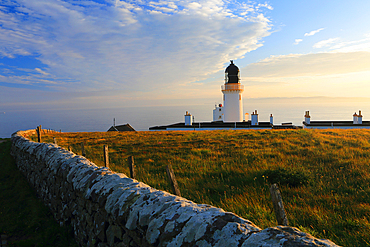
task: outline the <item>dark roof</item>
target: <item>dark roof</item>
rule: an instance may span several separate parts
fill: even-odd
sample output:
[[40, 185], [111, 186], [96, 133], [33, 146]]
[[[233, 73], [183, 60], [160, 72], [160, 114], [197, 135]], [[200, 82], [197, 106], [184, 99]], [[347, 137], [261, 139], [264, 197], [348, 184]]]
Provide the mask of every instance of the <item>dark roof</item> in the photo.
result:
[[112, 126], [107, 130], [110, 131], [135, 131], [135, 129], [129, 124], [126, 124], [122, 125], [116, 126]]
[[355, 127], [366, 126], [370, 126], [370, 121], [362, 121], [362, 124], [353, 124], [353, 121], [310, 121], [310, 124], [307, 124], [304, 120], [303, 124], [306, 126], [315, 127], [327, 126], [336, 127], [346, 127], [350, 126]]
[[198, 128], [221, 128], [219, 129], [226, 128], [257, 128], [270, 128], [273, 126], [268, 122], [259, 122], [259, 125], [251, 126], [251, 121], [237, 122], [229, 122], [215, 121], [213, 122], [195, 122], [191, 124], [193, 125], [185, 125], [185, 123], [184, 122], [167, 125], [150, 127], [149, 130], [165, 130], [168, 128], [191, 129]]
[[281, 124], [283, 125], [273, 125], [273, 129], [299, 129], [303, 127], [292, 125], [287, 125]]

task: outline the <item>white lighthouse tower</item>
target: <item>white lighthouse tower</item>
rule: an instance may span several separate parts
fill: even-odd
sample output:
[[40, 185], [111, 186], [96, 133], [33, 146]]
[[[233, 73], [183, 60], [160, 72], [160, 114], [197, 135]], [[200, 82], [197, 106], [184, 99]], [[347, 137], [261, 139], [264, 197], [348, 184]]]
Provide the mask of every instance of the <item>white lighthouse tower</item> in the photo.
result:
[[243, 122], [243, 110], [242, 93], [244, 90], [244, 86], [240, 84], [239, 72], [239, 68], [235, 65], [231, 59], [231, 64], [226, 68], [225, 73], [225, 84], [221, 86], [222, 91], [224, 99], [224, 115], [223, 122]]

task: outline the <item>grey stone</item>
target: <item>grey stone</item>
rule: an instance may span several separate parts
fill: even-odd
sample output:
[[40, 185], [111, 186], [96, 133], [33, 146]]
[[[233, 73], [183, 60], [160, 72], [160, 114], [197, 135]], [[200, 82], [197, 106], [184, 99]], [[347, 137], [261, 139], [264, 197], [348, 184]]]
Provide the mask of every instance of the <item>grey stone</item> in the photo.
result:
[[109, 245], [111, 246], [115, 243], [115, 239], [121, 240], [122, 242], [122, 229], [116, 225], [109, 225], [108, 229], [106, 231], [107, 240]]
[[265, 229], [261, 231], [254, 233], [243, 243], [242, 247], [257, 247], [261, 246], [265, 247], [270, 246], [272, 247], [277, 246], [284, 246], [288, 247], [299, 246], [308, 246], [306, 247], [323, 246], [327, 247], [338, 246], [329, 240], [321, 240], [315, 238], [309, 234], [301, 232], [297, 228], [284, 226], [278, 226]]

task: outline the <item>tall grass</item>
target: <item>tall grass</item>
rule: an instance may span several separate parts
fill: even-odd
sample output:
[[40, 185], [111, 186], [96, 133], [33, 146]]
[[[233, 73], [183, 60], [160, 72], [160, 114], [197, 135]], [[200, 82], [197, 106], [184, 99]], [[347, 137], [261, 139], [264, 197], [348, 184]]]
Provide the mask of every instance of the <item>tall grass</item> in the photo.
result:
[[43, 136], [43, 141], [51, 143], [56, 136], [59, 145], [66, 148], [70, 145], [75, 153], [81, 154], [80, 143], [84, 141], [87, 158], [99, 166], [103, 165], [103, 145], [109, 145], [110, 167], [114, 171], [129, 174], [127, 157], [131, 155], [135, 156], [136, 173], [137, 179], [155, 188], [171, 192], [165, 169], [167, 164], [171, 164], [175, 172], [182, 196], [198, 203], [210, 204], [235, 213], [252, 221], [262, 228], [277, 225], [270, 199], [269, 188], [270, 182], [279, 182], [290, 225], [295, 226], [320, 238], [328, 238], [340, 245], [349, 246], [370, 246], [370, 240], [370, 130], [273, 130], [251, 131], [221, 131], [181, 132], [133, 132], [51, 133]]

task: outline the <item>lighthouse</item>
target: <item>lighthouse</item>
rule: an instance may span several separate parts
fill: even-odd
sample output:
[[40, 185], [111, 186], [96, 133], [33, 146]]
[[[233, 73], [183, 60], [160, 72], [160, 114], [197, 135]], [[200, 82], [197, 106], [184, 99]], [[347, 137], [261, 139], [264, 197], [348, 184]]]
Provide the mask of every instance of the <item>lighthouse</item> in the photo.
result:
[[244, 90], [244, 86], [240, 84], [240, 75], [239, 68], [233, 63], [232, 59], [230, 65], [226, 68], [225, 73], [225, 84], [221, 86], [221, 90], [223, 94], [224, 107], [224, 115], [223, 122], [243, 122], [243, 110], [242, 93]]

